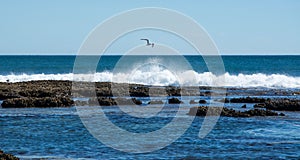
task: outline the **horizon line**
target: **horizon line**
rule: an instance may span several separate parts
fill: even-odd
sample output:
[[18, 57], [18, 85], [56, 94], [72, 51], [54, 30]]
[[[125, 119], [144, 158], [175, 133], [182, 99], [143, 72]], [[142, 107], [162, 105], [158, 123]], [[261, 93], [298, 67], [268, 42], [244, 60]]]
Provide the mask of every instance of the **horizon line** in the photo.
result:
[[[299, 55], [300, 57], [300, 52], [298, 53], [225, 53], [213, 54], [216, 55], [235, 55], [239, 56], [246, 55], [250, 55], [267, 56], [272, 56], [279, 55], [285, 56], [294, 55]], [[36, 56], [34, 55], [40, 56], [38, 55], [43, 56], [43, 55], [47, 56], [52, 56], [50, 55], [56, 56], [60, 56], [58, 55], [65, 56], [75, 56], [79, 54], [75, 53], [0, 53], [0, 56], [18, 55], [29, 55]], [[115, 53], [105, 53], [102, 55], [107, 56], [113, 55], [120, 56], [124, 55], [125, 54]], [[181, 55], [187, 56], [192, 55], [190, 56], [196, 55], [200, 55], [196, 53], [184, 53]], [[100, 54], [85, 54], [88, 56], [98, 55]], [[138, 55], [145, 55], [143, 54], [135, 54]], [[160, 54], [163, 55], [167, 55], [165, 54]]]

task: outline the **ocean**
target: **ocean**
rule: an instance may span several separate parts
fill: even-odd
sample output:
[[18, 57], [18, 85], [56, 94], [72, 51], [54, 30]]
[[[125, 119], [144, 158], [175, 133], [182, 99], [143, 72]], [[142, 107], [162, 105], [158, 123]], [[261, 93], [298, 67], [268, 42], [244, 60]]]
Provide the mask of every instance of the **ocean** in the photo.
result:
[[[248, 118], [220, 117], [213, 129], [205, 138], [198, 138], [199, 130], [205, 117], [196, 117], [185, 133], [174, 142], [164, 148], [148, 153], [129, 153], [116, 150], [103, 144], [90, 134], [81, 121], [75, 107], [65, 108], [0, 108], [0, 149], [24, 159], [157, 159], [290, 159], [298, 159], [300, 155], [300, 113], [284, 111], [285, 117], [254, 117]], [[225, 70], [224, 74], [226, 81], [223, 86], [230, 88], [229, 93], [239, 93], [238, 95], [230, 94], [234, 98], [253, 94], [257, 91], [262, 91], [271, 94], [261, 95], [265, 98], [274, 97], [300, 99], [300, 95], [294, 93], [300, 93], [300, 56], [222, 56]], [[154, 64], [166, 64], [177, 59], [171, 56], [129, 56], [124, 63], [118, 63], [123, 56], [103, 56], [99, 61], [93, 81], [102, 82], [110, 81], [117, 82], [138, 83], [163, 86], [172, 85], [179, 85], [175, 75], [167, 67]], [[1, 61], [0, 70], [0, 82], [19, 82], [37, 80], [73, 80], [73, 65], [77, 56], [0, 56]], [[151, 132], [163, 127], [171, 121], [179, 108], [172, 105], [167, 105], [164, 112], [160, 112], [155, 118], [137, 119], [122, 112], [116, 107], [108, 107], [103, 110], [112, 122], [118, 126], [132, 132], [141, 133]], [[198, 56], [183, 56], [191, 67], [183, 68], [179, 63], [171, 65], [178, 73], [193, 72], [195, 79], [185, 79], [179, 83], [188, 86], [208, 86], [212, 84], [209, 77], [214, 76], [219, 76], [218, 73], [211, 73], [202, 57]], [[182, 111], [187, 111], [192, 106], [186, 105], [191, 100], [200, 100], [199, 96], [182, 96], [183, 106]], [[240, 109], [242, 104], [225, 104], [225, 107]], [[82, 67], [89, 66], [89, 58], [93, 59], [96, 57], [86, 57], [87, 61], [82, 61]], [[292, 94], [280, 95], [276, 94], [277, 89]], [[253, 104], [246, 104], [248, 109], [253, 108]], [[203, 96], [205, 100], [210, 102], [210, 97]], [[150, 64], [141, 67], [140, 62]], [[113, 138], [118, 133], [111, 133]], [[117, 64], [121, 69], [115, 70]], [[129, 67], [133, 66], [134, 70]], [[161, 141], [161, 139], [154, 140]]]
[[[226, 81], [225, 86], [236, 87], [261, 87], [284, 88], [300, 88], [300, 71], [299, 67], [300, 61], [300, 56], [222, 56], [225, 71], [224, 73]], [[0, 82], [5, 82], [8, 80], [11, 82], [15, 82], [35, 80], [73, 80], [73, 67], [76, 56], [1, 56], [0, 75]], [[172, 78], [171, 73], [165, 67], [158, 68], [155, 65], [142, 68], [138, 68], [132, 76], [132, 69], [127, 67], [129, 70], [122, 70], [122, 74], [114, 70], [116, 65], [123, 56], [102, 56], [97, 66], [96, 72], [95, 81], [102, 82], [108, 81], [134, 83], [162, 85], [169, 85], [176, 84], [176, 79]], [[201, 56], [183, 56], [190, 68], [182, 68], [180, 64], [171, 66], [175, 69], [182, 73], [190, 71], [194, 73], [196, 79], [192, 81], [189, 80], [181, 82], [182, 85], [192, 85], [196, 86], [201, 85], [210, 85], [209, 80], [212, 76], [215, 76], [214, 73], [209, 72], [205, 62]], [[126, 63], [121, 63], [125, 67], [138, 65], [139, 62], [148, 63], [158, 63], [163, 64], [175, 61], [175, 63], [177, 59], [171, 56], [124, 56], [126, 59]], [[82, 62], [82, 66], [89, 66], [90, 60], [98, 57], [89, 56], [86, 60]], [[130, 79], [123, 79], [124, 74], [135, 77]]]

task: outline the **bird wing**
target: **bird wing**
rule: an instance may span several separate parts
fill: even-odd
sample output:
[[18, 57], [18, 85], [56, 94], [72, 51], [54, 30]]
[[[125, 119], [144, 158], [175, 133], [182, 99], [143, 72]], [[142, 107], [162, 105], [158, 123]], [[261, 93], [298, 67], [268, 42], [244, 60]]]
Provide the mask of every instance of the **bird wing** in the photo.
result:
[[147, 41], [147, 44], [149, 44], [149, 39], [141, 39], [139, 40], [143, 40]]

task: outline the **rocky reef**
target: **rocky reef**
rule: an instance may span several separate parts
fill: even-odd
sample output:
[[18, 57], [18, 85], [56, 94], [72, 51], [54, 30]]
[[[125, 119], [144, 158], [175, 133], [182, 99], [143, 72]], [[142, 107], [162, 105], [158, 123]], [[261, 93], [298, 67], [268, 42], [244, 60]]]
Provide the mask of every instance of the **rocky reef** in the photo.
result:
[[67, 81], [32, 81], [28, 82], [8, 83], [0, 83], [0, 100], [3, 100], [3, 103], [0, 105], [4, 108], [16, 108], [39, 107], [68, 107], [73, 105], [74, 103], [71, 97], [71, 83]]
[[263, 116], [284, 116], [284, 114], [282, 113], [278, 114], [278, 113], [273, 111], [260, 109], [255, 109], [244, 111], [238, 111], [231, 109], [220, 107], [215, 107], [201, 106], [199, 107], [194, 107], [190, 108], [189, 115], [204, 116], [208, 115], [209, 116], [217, 116], [217, 115], [229, 117], [244, 117]]
[[5, 153], [1, 150], [0, 151], [0, 160], [18, 160], [20, 159], [11, 154]]
[[3, 101], [2, 106], [4, 108], [21, 108], [38, 107], [68, 107], [74, 104], [73, 100], [72, 100], [68, 97], [45, 97], [41, 98], [33, 97], [24, 97], [20, 98], [14, 98], [8, 99]]
[[[35, 81], [11, 83], [0, 83], [0, 98], [3, 102], [1, 106], [5, 108], [42, 107], [69, 107], [75, 105], [99, 105], [103, 106], [120, 105], [126, 105], [131, 104], [142, 105], [143, 103], [138, 97], [161, 97], [172, 96], [166, 101], [170, 104], [179, 104], [183, 103], [179, 97], [180, 96], [198, 96], [202, 99], [198, 101], [191, 100], [189, 104], [204, 104], [209, 103], [201, 96], [217, 96], [221, 94], [217, 90], [222, 90], [222, 88], [200, 87], [182, 87], [182, 88], [174, 86], [153, 86], [137, 84], [112, 83], [108, 82], [98, 82], [94, 83], [82, 82], [78, 82], [72, 87], [72, 81], [60, 81], [43, 80], [39, 81]], [[300, 111], [300, 104], [299, 100], [287, 99], [273, 99], [259, 98], [260, 94], [270, 94], [281, 93], [287, 95], [295, 94], [294, 92], [288, 93], [275, 90], [271, 90], [270, 93], [266, 91], [257, 93], [258, 95], [236, 98], [226, 98], [219, 101], [227, 103], [255, 103], [254, 108], [265, 108], [270, 110], [287, 111]], [[247, 89], [240, 89], [243, 90], [238, 92], [232, 88], [227, 95], [230, 95], [237, 92], [240, 97], [244, 93], [250, 94]], [[75, 104], [71, 97], [86, 98], [91, 98], [87, 101], [83, 101], [77, 100]], [[162, 100], [151, 101], [147, 104], [163, 104]], [[256, 94], [256, 92], [251, 92], [252, 94]]]
[[182, 101], [177, 98], [173, 97], [175, 98], [168, 99], [168, 103], [171, 104], [177, 104], [184, 103]]
[[224, 102], [227, 103], [263, 103], [268, 100], [264, 98], [251, 97], [247, 96], [249, 97], [234, 98], [229, 99], [227, 97]]
[[260, 103], [253, 106], [256, 108], [265, 108], [270, 110], [283, 111], [300, 111], [300, 100], [293, 99], [289, 99], [285, 98], [284, 99], [280, 99], [268, 100], [263, 103]]

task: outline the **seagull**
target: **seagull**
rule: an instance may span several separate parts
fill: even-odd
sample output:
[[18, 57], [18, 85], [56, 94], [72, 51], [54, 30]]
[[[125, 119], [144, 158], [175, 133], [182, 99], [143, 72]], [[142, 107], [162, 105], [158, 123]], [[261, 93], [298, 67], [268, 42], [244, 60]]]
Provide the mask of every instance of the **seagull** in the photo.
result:
[[150, 39], [141, 39], [139, 40], [143, 40], [147, 41], [147, 42], [146, 46], [150, 46], [150, 44], [153, 48], [154, 47], [154, 43], [150, 43], [149, 40]]

